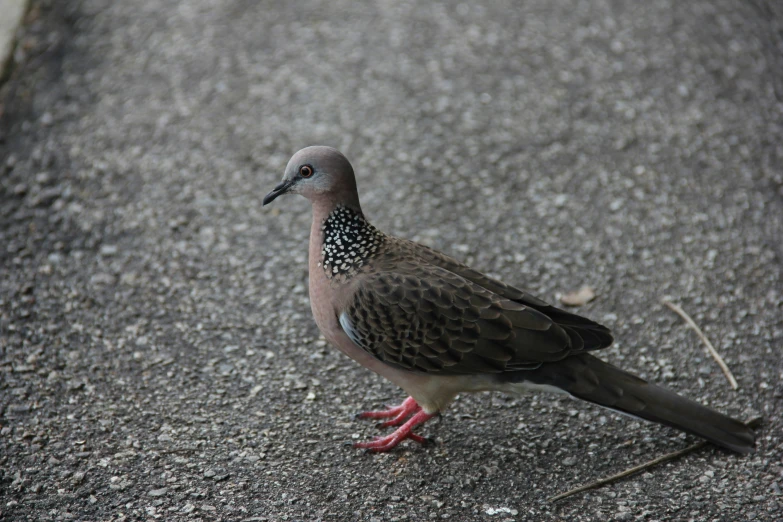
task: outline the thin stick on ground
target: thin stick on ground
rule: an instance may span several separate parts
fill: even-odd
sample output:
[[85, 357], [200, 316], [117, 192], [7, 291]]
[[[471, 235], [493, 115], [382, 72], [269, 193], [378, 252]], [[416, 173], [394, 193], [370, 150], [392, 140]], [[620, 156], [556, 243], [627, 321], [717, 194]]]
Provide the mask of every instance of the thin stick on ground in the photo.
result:
[[560, 494], [554, 496], [547, 499], [548, 502], [555, 502], [578, 493], [605, 485], [659, 464], [676, 458], [707, 445], [708, 441], [701, 441], [685, 448], [662, 456], [640, 465], [628, 469], [616, 474], [584, 485]]
[[734, 390], [738, 389], [738, 384], [735, 378], [723, 359], [706, 336], [699, 327], [687, 313], [679, 306], [663, 298], [662, 302], [681, 317], [698, 335], [705, 345], [709, 353], [720, 367], [730, 384]]
[[[658, 465], [658, 464], [672, 460], [710, 444], [706, 441], [701, 441], [683, 449], [667, 454], [637, 466], [628, 469], [616, 474], [587, 484], [554, 496], [547, 499], [548, 502], [552, 503], [584, 491], [596, 488], [616, 481], [620, 479]], [[761, 418], [755, 418], [745, 423], [752, 428], [757, 428], [761, 423]]]

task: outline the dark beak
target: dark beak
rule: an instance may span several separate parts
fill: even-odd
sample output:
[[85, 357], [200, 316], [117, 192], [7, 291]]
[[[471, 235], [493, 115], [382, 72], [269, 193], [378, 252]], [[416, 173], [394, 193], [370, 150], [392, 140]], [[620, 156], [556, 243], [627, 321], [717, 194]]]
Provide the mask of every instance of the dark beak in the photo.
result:
[[263, 198], [262, 207], [270, 203], [279, 196], [285, 193], [289, 190], [293, 183], [287, 180], [285, 180], [279, 184], [270, 192]]

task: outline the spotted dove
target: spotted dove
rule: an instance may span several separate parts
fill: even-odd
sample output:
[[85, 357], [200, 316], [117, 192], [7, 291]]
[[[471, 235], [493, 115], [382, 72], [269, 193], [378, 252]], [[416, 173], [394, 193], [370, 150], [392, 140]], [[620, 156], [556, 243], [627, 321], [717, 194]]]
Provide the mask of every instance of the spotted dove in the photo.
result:
[[264, 206], [285, 193], [301, 194], [312, 202], [313, 216], [309, 248], [310, 299], [315, 321], [326, 339], [346, 355], [404, 389], [411, 396], [399, 406], [359, 414], [362, 418], [385, 419], [381, 426], [397, 426], [393, 434], [354, 446], [378, 452], [391, 450], [404, 439], [427, 442], [412, 430], [445, 409], [460, 392], [496, 391], [519, 392], [530, 389], [562, 392], [607, 408], [683, 430], [735, 452], [749, 453], [754, 445], [755, 433], [742, 423], [597, 359], [591, 352], [608, 347], [614, 341], [607, 327], [555, 307], [525, 292], [483, 274], [450, 257], [425, 246], [380, 232], [366, 220], [360, 206], [354, 172], [345, 156], [331, 147], [315, 146], [300, 150], [289, 161], [282, 181], [263, 200]]

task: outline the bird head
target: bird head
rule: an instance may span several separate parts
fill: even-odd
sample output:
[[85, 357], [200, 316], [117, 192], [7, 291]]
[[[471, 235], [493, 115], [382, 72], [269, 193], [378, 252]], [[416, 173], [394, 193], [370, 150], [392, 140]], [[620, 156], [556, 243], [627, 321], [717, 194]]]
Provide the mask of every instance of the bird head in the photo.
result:
[[299, 194], [314, 202], [318, 200], [325, 200], [340, 204], [358, 206], [358, 197], [353, 169], [350, 163], [344, 155], [334, 148], [323, 146], [310, 146], [299, 151], [288, 161], [282, 181], [270, 192], [263, 199], [264, 206], [283, 194]]

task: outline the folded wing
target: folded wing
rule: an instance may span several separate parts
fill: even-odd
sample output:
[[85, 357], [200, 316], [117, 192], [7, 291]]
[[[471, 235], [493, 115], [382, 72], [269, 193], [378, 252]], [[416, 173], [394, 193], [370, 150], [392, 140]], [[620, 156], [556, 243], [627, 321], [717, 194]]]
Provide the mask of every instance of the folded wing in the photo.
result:
[[343, 329], [356, 344], [387, 364], [412, 371], [446, 375], [508, 372], [536, 368], [543, 363], [561, 360], [571, 354], [598, 347], [612, 340], [606, 329], [584, 319], [607, 333], [585, 337], [579, 327], [568, 323], [560, 324], [539, 308], [549, 306], [536, 299], [510, 299], [448, 269], [430, 264], [397, 262], [393, 269], [383, 270], [364, 276], [348, 306], [339, 317]]

